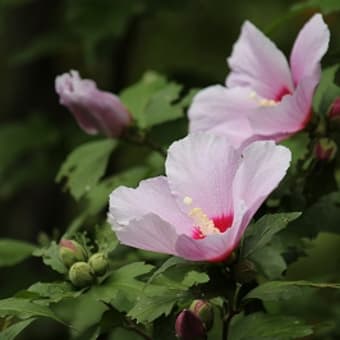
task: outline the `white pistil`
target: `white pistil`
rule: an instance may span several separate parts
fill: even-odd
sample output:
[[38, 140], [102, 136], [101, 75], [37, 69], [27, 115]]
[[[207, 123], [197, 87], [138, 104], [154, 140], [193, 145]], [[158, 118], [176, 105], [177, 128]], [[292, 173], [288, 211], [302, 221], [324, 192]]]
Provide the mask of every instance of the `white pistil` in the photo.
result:
[[256, 101], [259, 105], [260, 106], [269, 107], [276, 106], [278, 103], [274, 100], [270, 99], [266, 99], [259, 97], [255, 91], [251, 91], [249, 95], [250, 98]]
[[[206, 236], [206, 235], [220, 233], [220, 230], [215, 226], [213, 221], [207, 216], [201, 208], [195, 207], [191, 209], [190, 210], [188, 214], [194, 221], [194, 222], [200, 230], [202, 234]], [[183, 198], [183, 203], [188, 206], [191, 206], [193, 201], [191, 197], [187, 196]]]

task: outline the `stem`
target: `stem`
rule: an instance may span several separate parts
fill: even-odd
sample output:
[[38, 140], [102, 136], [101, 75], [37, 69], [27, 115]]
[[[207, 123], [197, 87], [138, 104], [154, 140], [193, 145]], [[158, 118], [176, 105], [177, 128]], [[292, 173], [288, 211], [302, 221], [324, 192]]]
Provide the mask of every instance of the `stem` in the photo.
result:
[[131, 143], [138, 145], [146, 146], [152, 150], [158, 152], [162, 157], [166, 158], [167, 153], [166, 152], [161, 146], [155, 143], [146, 135], [142, 134], [139, 131], [135, 134], [128, 134], [128, 133], [121, 137], [124, 140]]
[[233, 317], [240, 312], [237, 307], [238, 294], [241, 287], [241, 285], [237, 284], [231, 296], [231, 297], [225, 305], [227, 305], [227, 307], [225, 307], [225, 310], [228, 309], [228, 314], [224, 317], [223, 321], [223, 325], [222, 340], [228, 340], [228, 336], [229, 332], [230, 324]]
[[138, 334], [142, 337], [147, 340], [151, 340], [153, 339], [137, 326], [132, 324], [131, 324], [126, 326], [125, 327], [125, 328], [133, 331]]

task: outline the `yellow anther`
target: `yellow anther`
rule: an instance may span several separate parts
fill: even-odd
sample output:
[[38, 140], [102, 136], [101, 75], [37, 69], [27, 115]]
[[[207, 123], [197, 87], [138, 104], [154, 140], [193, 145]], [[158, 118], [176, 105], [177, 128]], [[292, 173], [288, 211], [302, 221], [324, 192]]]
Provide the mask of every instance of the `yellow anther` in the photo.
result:
[[277, 103], [276, 101], [271, 99], [267, 99], [259, 97], [255, 91], [251, 91], [253, 92], [250, 92], [249, 97], [257, 102], [260, 106], [269, 107], [277, 105]]
[[[220, 233], [220, 231], [215, 225], [213, 221], [206, 215], [202, 209], [197, 207], [193, 207], [193, 208], [189, 210], [188, 215], [193, 219], [195, 226], [199, 228], [199, 229], [203, 235], [207, 235], [211, 234]], [[190, 196], [185, 196], [183, 200], [183, 203], [187, 206], [191, 206], [193, 202], [193, 200]]]
[[250, 97], [252, 99], [256, 99], [257, 95], [255, 91], [254, 91], [250, 92], [249, 98]]
[[183, 202], [185, 205], [190, 206], [192, 203], [192, 198], [188, 196], [186, 196], [185, 198], [184, 196]]

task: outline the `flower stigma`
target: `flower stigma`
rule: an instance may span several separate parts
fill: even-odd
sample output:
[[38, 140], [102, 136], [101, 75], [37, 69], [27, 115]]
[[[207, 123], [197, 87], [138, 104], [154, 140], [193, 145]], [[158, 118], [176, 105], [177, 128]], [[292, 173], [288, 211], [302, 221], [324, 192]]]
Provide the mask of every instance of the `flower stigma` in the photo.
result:
[[[202, 208], [196, 207], [192, 207], [189, 211], [188, 215], [192, 218], [195, 224], [194, 238], [203, 238], [208, 235], [220, 233], [220, 231], [215, 225], [212, 219], [209, 218], [204, 212]], [[192, 198], [188, 196], [186, 196], [183, 200], [184, 204], [190, 207], [192, 204]]]

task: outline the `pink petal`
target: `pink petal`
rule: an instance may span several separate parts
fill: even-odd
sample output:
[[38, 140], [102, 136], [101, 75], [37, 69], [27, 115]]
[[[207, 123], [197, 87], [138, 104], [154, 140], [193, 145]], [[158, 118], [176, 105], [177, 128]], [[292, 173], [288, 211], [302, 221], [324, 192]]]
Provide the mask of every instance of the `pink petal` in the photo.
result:
[[223, 234], [210, 235], [203, 239], [199, 240], [195, 240], [185, 235], [180, 236], [176, 244], [176, 251], [179, 256], [192, 261], [204, 261], [217, 262], [222, 261], [227, 258], [236, 247], [238, 245], [233, 242], [233, 239], [228, 238], [231, 229], [229, 229]]
[[110, 137], [117, 137], [121, 135], [123, 131], [131, 122], [131, 116], [118, 97], [111, 93], [99, 90], [96, 85], [92, 80], [85, 79], [81, 79], [77, 71], [71, 71], [70, 73], [66, 73], [57, 77], [55, 81], [55, 87], [59, 97], [59, 102], [71, 111], [80, 127], [88, 134], [95, 134], [101, 132]]
[[330, 37], [330, 33], [327, 26], [323, 20], [322, 16], [320, 14], [316, 14], [306, 23], [299, 33], [292, 50], [290, 60], [293, 75], [294, 83], [297, 84], [305, 77], [313, 77], [314, 81], [319, 82], [321, 70], [320, 63], [322, 58], [327, 51]]
[[242, 223], [244, 219], [245, 207], [242, 202], [236, 202], [239, 204], [235, 208], [234, 212], [235, 212], [232, 226], [223, 233], [210, 235], [202, 239], [195, 240], [185, 235], [181, 235], [178, 239], [176, 245], [176, 251], [179, 256], [194, 261], [200, 261], [219, 262], [225, 260], [239, 244], [242, 234], [240, 233], [240, 229], [243, 225]]
[[233, 146], [237, 148], [253, 134], [249, 123], [247, 117], [257, 105], [255, 101], [250, 98], [251, 89], [240, 87], [229, 89], [219, 85], [215, 86], [211, 86], [201, 91], [195, 96], [188, 113], [189, 119], [189, 131], [194, 132], [207, 131], [215, 134], [228, 136], [229, 140]]
[[192, 222], [187, 215], [182, 212], [177, 205], [175, 198], [171, 195], [166, 177], [161, 176], [145, 180], [140, 182], [139, 186], [135, 189], [128, 188], [122, 186], [113, 191], [110, 196], [109, 217], [111, 221], [121, 226], [130, 224], [131, 220], [139, 220], [144, 216], [151, 213], [157, 215], [163, 220], [177, 227], [182, 233], [186, 231], [189, 235], [191, 231]]
[[121, 243], [133, 247], [156, 252], [176, 255], [175, 245], [178, 237], [175, 228], [170, 224], [163, 220], [159, 216], [152, 214], [148, 214], [139, 219], [130, 220], [128, 225], [117, 227], [114, 222], [109, 218], [110, 223], [111, 223], [116, 234]]
[[291, 160], [291, 153], [289, 149], [285, 147], [276, 145], [271, 141], [262, 141], [258, 142], [254, 142], [244, 149], [242, 162], [236, 174], [233, 186], [233, 192], [234, 206], [238, 207], [243, 205], [244, 214], [242, 222], [239, 228], [237, 239], [241, 237], [249, 222], [257, 210], [270, 193], [274, 190], [285, 175]]
[[278, 96], [285, 91], [288, 93], [292, 91], [293, 87], [291, 76], [288, 64], [286, 59], [282, 52], [260, 31], [255, 26], [249, 22], [245, 22], [242, 27], [241, 34], [238, 40], [235, 44], [230, 58], [228, 58], [228, 62], [231, 72], [226, 81], [227, 87], [244, 86], [252, 88], [260, 96], [267, 99], [278, 99]]
[[288, 95], [283, 98], [282, 101], [275, 106], [265, 107], [259, 107], [249, 118], [251, 125], [254, 131], [254, 135], [258, 135], [257, 139], [273, 139], [277, 141], [287, 138], [291, 134], [303, 129], [309, 121], [312, 113], [312, 101], [315, 88], [317, 84], [313, 78], [309, 77], [310, 78], [304, 78], [299, 84], [293, 95]]
[[171, 192], [177, 197], [179, 203], [186, 212], [189, 208], [183, 204], [184, 197], [190, 197], [192, 200], [192, 207], [202, 208], [209, 218], [214, 218], [232, 215], [231, 185], [239, 162], [239, 153], [234, 150], [230, 145], [226, 137], [212, 135], [210, 134], [199, 133], [190, 135], [183, 139], [172, 144], [169, 149], [165, 167]]

